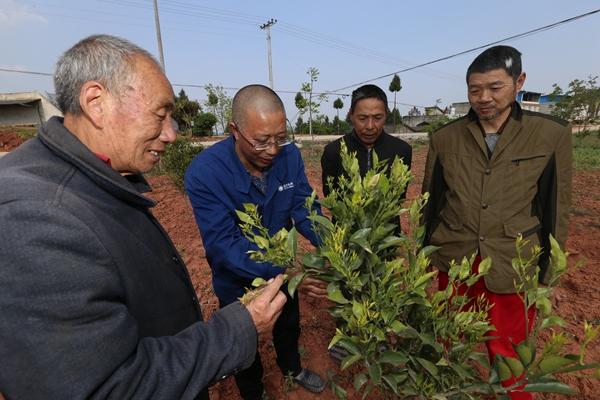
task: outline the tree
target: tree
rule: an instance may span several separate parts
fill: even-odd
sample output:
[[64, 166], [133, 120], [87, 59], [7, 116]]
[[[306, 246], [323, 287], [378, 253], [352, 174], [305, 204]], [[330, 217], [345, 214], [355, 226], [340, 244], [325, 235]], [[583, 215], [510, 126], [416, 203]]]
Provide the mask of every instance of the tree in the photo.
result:
[[[399, 110], [396, 108], [394, 108], [391, 113], [390, 113], [386, 119], [386, 123], [395, 123], [395, 121], [401, 121], [401, 116]], [[396, 131], [395, 127], [394, 129], [394, 133]]]
[[296, 121], [295, 131], [297, 134], [301, 134], [302, 132], [302, 128], [304, 124], [304, 122], [301, 116], [299, 116], [297, 122]]
[[337, 117], [336, 115], [337, 121], [337, 131], [338, 135], [340, 133], [339, 126], [339, 110], [343, 108], [344, 104], [342, 100], [338, 97], [333, 103], [333, 106], [336, 111]]
[[210, 113], [199, 113], [194, 120], [194, 125], [192, 130], [192, 134], [196, 136], [201, 136], [210, 135], [214, 126], [215, 126], [217, 122], [217, 118], [214, 114]]
[[585, 80], [575, 79], [569, 83], [569, 89], [565, 92], [556, 84], [552, 85], [554, 89], [551, 96], [557, 102], [552, 109], [551, 113], [554, 115], [572, 122], [581, 123], [586, 131], [587, 125], [595, 123], [599, 119], [600, 105], [600, 88], [597, 83], [598, 76], [590, 76]]
[[201, 110], [200, 104], [195, 100], [190, 100], [183, 88], [179, 93], [175, 98], [175, 103], [173, 117], [178, 124], [181, 131], [186, 132], [191, 132], [194, 119]]
[[212, 108], [213, 112], [213, 117], [215, 117], [215, 123], [213, 124], [215, 129], [215, 134], [217, 134], [216, 127], [216, 109], [218, 105], [219, 101], [218, 96], [212, 91], [208, 93], [208, 98], [207, 102], [210, 107]]
[[[208, 99], [206, 104], [210, 106], [211, 94], [217, 97], [217, 103], [214, 109], [214, 114], [217, 118], [223, 132], [225, 132], [230, 121], [232, 117], [232, 98], [228, 96], [226, 92], [222, 86], [218, 86], [210, 84], [205, 86], [205, 89], [208, 93]], [[214, 102], [214, 97], [212, 97], [212, 101]]]
[[[308, 96], [308, 100], [300, 94], [305, 101], [305, 105], [300, 111], [301, 115], [307, 111], [308, 111], [309, 115], [309, 132], [312, 139], [313, 135], [313, 131], [312, 127], [313, 119], [313, 114], [318, 114], [318, 110], [321, 103], [326, 100], [326, 96], [322, 94], [316, 97], [316, 100], [313, 100], [313, 92], [314, 84], [318, 79], [319, 72], [317, 68], [311, 66], [306, 72], [309, 77], [310, 81], [303, 83], [301, 87], [301, 91], [305, 93], [306, 96]], [[298, 95], [296, 95], [296, 99], [298, 99]], [[299, 103], [296, 103], [297, 108]]]
[[394, 112], [396, 109], [396, 98], [397, 92], [398, 92], [402, 89], [400, 77], [396, 74], [394, 74], [394, 76], [390, 84], [389, 89], [390, 91], [394, 93], [394, 107], [392, 112], [393, 124], [393, 129], [395, 133], [396, 131], [396, 114], [395, 116]]

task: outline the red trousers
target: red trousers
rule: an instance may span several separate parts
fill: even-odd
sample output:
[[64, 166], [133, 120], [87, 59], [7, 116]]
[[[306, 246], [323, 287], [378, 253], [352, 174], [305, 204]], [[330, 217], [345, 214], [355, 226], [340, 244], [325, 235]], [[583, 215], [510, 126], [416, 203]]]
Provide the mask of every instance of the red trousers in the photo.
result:
[[[473, 299], [483, 295], [491, 307], [488, 313], [488, 320], [496, 329], [488, 332], [487, 336], [496, 337], [485, 342], [491, 363], [496, 355], [519, 358], [512, 346], [524, 341], [526, 337], [524, 304], [518, 294], [500, 294], [489, 291], [485, 285], [484, 279], [482, 278], [469, 288], [461, 284], [457, 289], [458, 295], [465, 295]], [[511, 400], [533, 400], [533, 394], [516, 390], [509, 392]], [[444, 290], [448, 285], [449, 281], [447, 273], [440, 271], [438, 277], [440, 290]], [[529, 332], [533, 328], [535, 317], [535, 308], [531, 307], [528, 311]], [[501, 383], [504, 387], [511, 386], [521, 377], [513, 377]], [[478, 273], [478, 267], [481, 259], [478, 254], [473, 264], [472, 269], [474, 273]], [[475, 304], [474, 301], [468, 304]]]

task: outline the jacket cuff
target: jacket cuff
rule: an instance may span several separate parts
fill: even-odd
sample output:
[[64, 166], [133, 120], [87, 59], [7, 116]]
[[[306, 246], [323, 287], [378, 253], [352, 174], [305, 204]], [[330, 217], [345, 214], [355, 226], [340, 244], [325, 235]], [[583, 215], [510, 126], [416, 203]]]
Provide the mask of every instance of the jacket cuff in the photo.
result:
[[[239, 350], [240, 366], [239, 371], [248, 368], [254, 361], [258, 347], [258, 336], [255, 325], [249, 312], [238, 300], [230, 304], [218, 311], [219, 316], [226, 320], [227, 325], [236, 333], [236, 338], [235, 345]], [[237, 373], [237, 370], [232, 373]]]

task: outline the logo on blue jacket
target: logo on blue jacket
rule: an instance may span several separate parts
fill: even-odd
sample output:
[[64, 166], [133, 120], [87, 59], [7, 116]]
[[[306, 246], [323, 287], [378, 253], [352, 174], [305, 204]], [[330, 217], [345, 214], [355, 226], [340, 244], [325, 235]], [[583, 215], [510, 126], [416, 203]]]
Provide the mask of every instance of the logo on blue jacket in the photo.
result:
[[283, 192], [281, 191], [292, 189], [294, 188], [294, 184], [293, 182], [289, 182], [279, 186], [278, 191]]

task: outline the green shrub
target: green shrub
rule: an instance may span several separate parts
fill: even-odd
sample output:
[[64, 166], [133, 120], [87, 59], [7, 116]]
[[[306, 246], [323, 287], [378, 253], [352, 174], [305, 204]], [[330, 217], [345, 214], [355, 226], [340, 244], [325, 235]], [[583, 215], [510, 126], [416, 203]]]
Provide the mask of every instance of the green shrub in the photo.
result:
[[[517, 257], [512, 261], [519, 278], [515, 285], [522, 298], [524, 310], [536, 307], [538, 316], [531, 332], [524, 341], [515, 345], [516, 357], [498, 357], [491, 363], [479, 350], [491, 328], [487, 321], [488, 304], [479, 299], [477, 308], [467, 307], [468, 297], [454, 294], [454, 288], [460, 285], [472, 286], [491, 268], [491, 259], [487, 258], [480, 263], [478, 275], [471, 272], [475, 255], [452, 263], [448, 272], [449, 286], [443, 291], [428, 290], [437, 272], [429, 269], [429, 255], [438, 249], [432, 246], [421, 247], [425, 229], [420, 223], [422, 210], [428, 199], [427, 192], [405, 206], [401, 197], [411, 178], [408, 168], [398, 160], [393, 163], [388, 175], [384, 174], [385, 164], [374, 159], [374, 168], [361, 178], [357, 159], [342, 146], [342, 161], [346, 174], [329, 196], [319, 201], [323, 207], [330, 210], [335, 222], [312, 212], [310, 217], [323, 242], [317, 251], [304, 253], [299, 264], [296, 259], [298, 246], [296, 229], [282, 230], [271, 236], [262, 224], [256, 206], [244, 205], [244, 212], [238, 211], [243, 234], [258, 246], [258, 250], [249, 252], [251, 258], [257, 261], [267, 261], [285, 268], [290, 277], [288, 288], [291, 295], [306, 274], [328, 281], [328, 297], [333, 302], [329, 312], [336, 318], [337, 330], [329, 346], [338, 345], [349, 353], [341, 362], [341, 370], [351, 369], [356, 392], [366, 398], [377, 391], [383, 398], [457, 400], [490, 398], [507, 399], [507, 391], [523, 385], [525, 391], [576, 394], [575, 390], [557, 378], [555, 374], [580, 374], [586, 370], [586, 377], [600, 376], [600, 362], [586, 362], [586, 350], [600, 334], [600, 328], [585, 323], [578, 349], [564, 330], [565, 322], [552, 313], [551, 292], [567, 268], [567, 258], [551, 236], [550, 281], [548, 286], [538, 285], [537, 275], [531, 275], [541, 250], [538, 246], [531, 255], [521, 254], [526, 242], [520, 236], [516, 242]], [[399, 214], [407, 214], [409, 229], [397, 236], [390, 220]], [[540, 350], [535, 346], [542, 330], [552, 334]], [[331, 386], [338, 397], [347, 398], [346, 390], [331, 380]], [[522, 377], [512, 386], [504, 387], [500, 384], [512, 375]], [[249, 302], [258, 292], [250, 290], [243, 299]], [[315, 199], [314, 195], [306, 201], [309, 209]], [[265, 284], [259, 279], [254, 285]]]
[[183, 138], [178, 138], [176, 142], [168, 146], [166, 151], [162, 158], [160, 168], [160, 172], [167, 174], [179, 189], [183, 190], [183, 182], [185, 171], [193, 159], [203, 150], [203, 146], [198, 143], [195, 143]]

